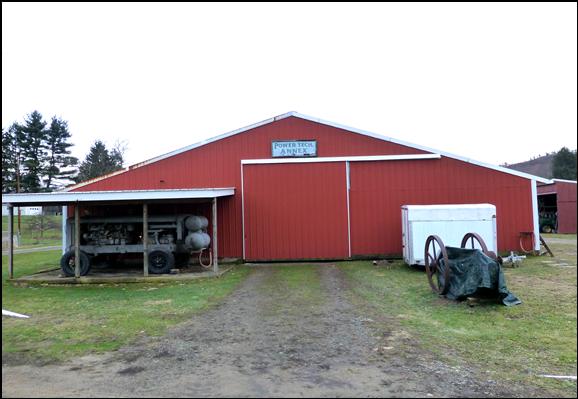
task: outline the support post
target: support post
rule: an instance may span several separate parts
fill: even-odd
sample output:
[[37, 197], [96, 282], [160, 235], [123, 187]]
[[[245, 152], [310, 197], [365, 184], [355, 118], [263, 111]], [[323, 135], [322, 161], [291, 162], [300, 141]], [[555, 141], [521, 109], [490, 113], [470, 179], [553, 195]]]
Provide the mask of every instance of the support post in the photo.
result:
[[212, 240], [213, 262], [213, 270], [215, 274], [219, 272], [218, 260], [217, 231], [217, 197], [213, 198], [212, 207]]
[[148, 246], [148, 229], [149, 225], [148, 220], [148, 204], [143, 202], [143, 236], [142, 240], [143, 244], [143, 274], [146, 278], [149, 273], [149, 267]]
[[75, 219], [74, 239], [75, 261], [75, 278], [80, 278], [80, 265], [81, 261], [80, 254], [80, 214], [79, 205], [78, 201], [75, 205], [74, 215]]
[[10, 242], [9, 243], [9, 251], [8, 255], [9, 259], [9, 279], [13, 279], [13, 258], [14, 236], [14, 213], [12, 204], [8, 205], [9, 220], [8, 225]]
[[62, 219], [61, 231], [62, 233], [62, 255], [63, 253], [63, 256], [67, 249], [68, 239], [67, 223], [68, 211], [68, 206], [64, 205], [61, 207]]

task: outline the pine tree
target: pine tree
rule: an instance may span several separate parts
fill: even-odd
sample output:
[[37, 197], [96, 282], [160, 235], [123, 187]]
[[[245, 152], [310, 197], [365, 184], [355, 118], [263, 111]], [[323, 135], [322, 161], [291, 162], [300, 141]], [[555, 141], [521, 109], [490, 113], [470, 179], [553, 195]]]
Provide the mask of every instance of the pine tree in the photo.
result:
[[63, 184], [63, 180], [72, 180], [72, 175], [77, 171], [74, 169], [66, 169], [74, 166], [78, 163], [78, 159], [69, 155], [72, 152], [68, 149], [74, 145], [68, 142], [71, 136], [68, 130], [68, 122], [53, 116], [50, 126], [47, 130], [46, 144], [47, 152], [47, 164], [44, 170], [44, 174], [45, 190], [51, 191], [53, 187]]
[[123, 165], [123, 148], [117, 147], [110, 152], [102, 141], [96, 140], [90, 149], [89, 153], [84, 161], [80, 164], [78, 176], [75, 178], [76, 182], [80, 182], [88, 180], [122, 169]]
[[553, 177], [554, 178], [572, 180], [576, 180], [577, 176], [577, 157], [576, 150], [572, 151], [565, 147], [562, 147], [554, 156], [552, 161]]
[[25, 120], [25, 125], [18, 125], [15, 134], [17, 146], [23, 151], [21, 152], [23, 161], [22, 165], [23, 171], [21, 181], [21, 192], [37, 192], [41, 190], [41, 174], [43, 173], [44, 165], [47, 159], [46, 144], [47, 132], [45, 128], [47, 123], [42, 120], [42, 115], [37, 111], [33, 111]]
[[2, 193], [11, 193], [17, 191], [17, 183], [19, 172], [19, 149], [16, 142], [16, 133], [18, 126], [15, 122], [7, 129], [2, 129]]

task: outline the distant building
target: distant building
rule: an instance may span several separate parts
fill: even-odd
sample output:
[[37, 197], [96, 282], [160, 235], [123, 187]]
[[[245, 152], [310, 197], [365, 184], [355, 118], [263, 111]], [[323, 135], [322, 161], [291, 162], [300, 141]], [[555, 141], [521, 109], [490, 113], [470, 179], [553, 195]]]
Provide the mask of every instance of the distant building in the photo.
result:
[[541, 231], [547, 233], [552, 232], [576, 234], [577, 230], [577, 181], [558, 179], [552, 179], [551, 183], [538, 185], [537, 189]]

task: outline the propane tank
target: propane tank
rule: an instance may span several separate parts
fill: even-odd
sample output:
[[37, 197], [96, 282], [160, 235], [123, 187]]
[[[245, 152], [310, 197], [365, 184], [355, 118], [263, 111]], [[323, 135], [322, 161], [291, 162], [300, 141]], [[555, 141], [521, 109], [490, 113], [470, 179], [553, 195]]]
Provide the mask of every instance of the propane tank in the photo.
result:
[[208, 226], [208, 220], [206, 217], [202, 216], [198, 216], [192, 215], [194, 216], [190, 216], [185, 219], [185, 225], [187, 229], [188, 230], [192, 232], [197, 232], [195, 231], [206, 229]]
[[211, 240], [209, 235], [205, 233], [201, 230], [196, 230], [198, 231], [191, 232], [186, 236], [185, 241], [185, 245], [193, 250], [199, 250], [203, 248], [207, 248], [209, 245]]

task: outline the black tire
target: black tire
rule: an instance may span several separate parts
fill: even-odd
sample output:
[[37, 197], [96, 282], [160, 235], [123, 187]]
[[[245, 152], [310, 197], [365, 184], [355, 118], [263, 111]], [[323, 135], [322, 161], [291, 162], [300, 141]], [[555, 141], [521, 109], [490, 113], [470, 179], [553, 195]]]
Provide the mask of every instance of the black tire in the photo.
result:
[[174, 255], [170, 252], [159, 250], [155, 250], [149, 253], [149, 264], [148, 268], [150, 273], [155, 274], [168, 274], [175, 264], [175, 259]]
[[[65, 276], [70, 277], [75, 277], [75, 251], [71, 250], [62, 255], [60, 263], [61, 269]], [[80, 251], [80, 275], [82, 276], [87, 275], [90, 269], [91, 263], [90, 259], [88, 255], [82, 251]]]

